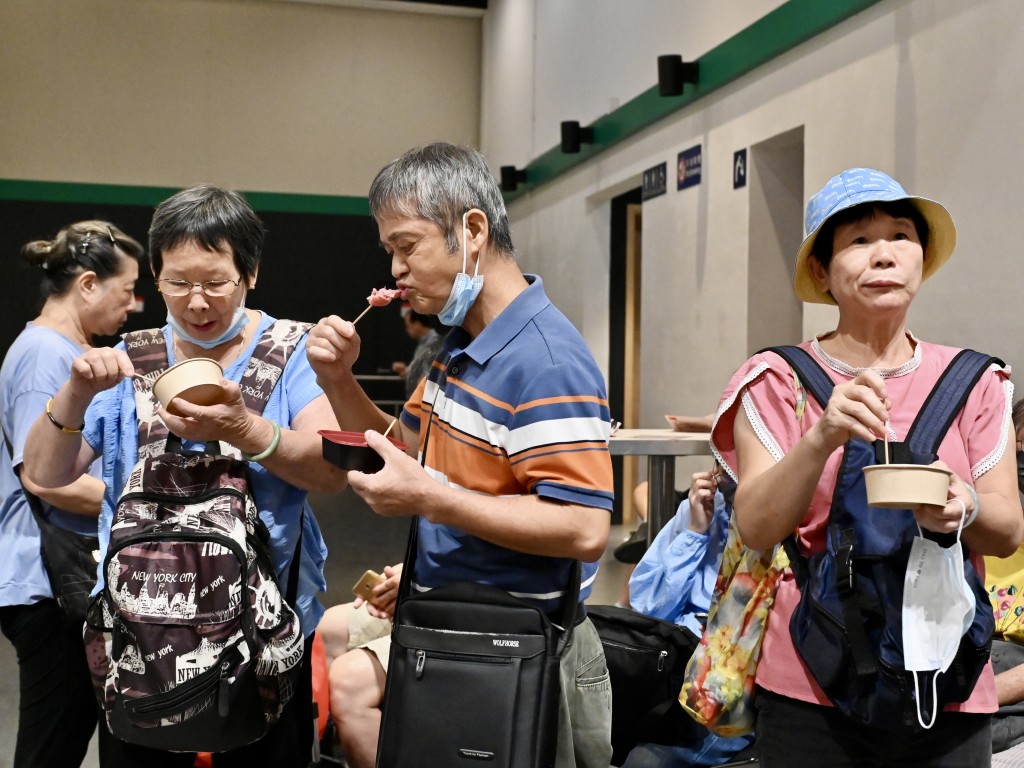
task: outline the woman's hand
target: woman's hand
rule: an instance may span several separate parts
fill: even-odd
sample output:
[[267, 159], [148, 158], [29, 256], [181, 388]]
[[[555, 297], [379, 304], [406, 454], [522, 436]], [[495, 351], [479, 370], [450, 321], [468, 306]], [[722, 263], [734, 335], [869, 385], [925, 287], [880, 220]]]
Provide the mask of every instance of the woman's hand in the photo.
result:
[[[965, 523], [974, 511], [974, 499], [963, 480], [952, 472], [950, 480], [947, 503], [943, 506], [935, 505], [922, 505], [914, 510], [915, 519], [922, 528], [938, 533], [957, 533], [962, 517]], [[949, 466], [939, 459], [930, 466], [942, 469], [950, 470]]]
[[335, 315], [331, 315], [320, 320], [308, 334], [306, 345], [307, 357], [321, 387], [325, 384], [349, 375], [352, 367], [358, 358], [360, 349], [360, 340], [353, 323], [346, 321]]
[[888, 411], [891, 406], [884, 381], [876, 371], [868, 369], [859, 373], [851, 381], [835, 386], [821, 419], [810, 429], [804, 439], [814, 440], [824, 449], [825, 455], [829, 455], [853, 436], [872, 443], [875, 439], [885, 439]]
[[171, 403], [182, 415], [172, 414], [163, 407], [158, 408], [157, 413], [171, 432], [185, 440], [202, 442], [222, 440], [236, 446], [244, 453], [260, 453], [269, 443], [273, 434], [257, 434], [265, 421], [252, 415], [245, 406], [238, 383], [223, 378], [219, 384], [224, 394], [223, 402], [203, 407], [176, 397]]
[[90, 401], [95, 395], [120, 383], [123, 379], [134, 375], [134, 368], [127, 354], [123, 350], [106, 347], [96, 347], [88, 350], [72, 362], [69, 383], [72, 396], [79, 401]]
[[706, 533], [710, 525], [714, 512], [714, 500], [718, 485], [717, 477], [711, 472], [697, 472], [692, 475], [688, 496], [690, 507], [690, 516], [689, 529], [697, 533]]

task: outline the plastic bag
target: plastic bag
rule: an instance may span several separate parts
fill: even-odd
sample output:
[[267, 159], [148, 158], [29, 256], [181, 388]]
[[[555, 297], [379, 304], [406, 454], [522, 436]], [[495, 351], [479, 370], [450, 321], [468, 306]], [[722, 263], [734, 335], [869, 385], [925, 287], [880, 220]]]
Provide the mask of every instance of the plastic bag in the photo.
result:
[[754, 725], [753, 699], [755, 675], [765, 629], [781, 572], [790, 564], [781, 544], [769, 551], [752, 550], [742, 545], [734, 518], [730, 522], [728, 536], [705, 629], [696, 650], [688, 663], [678, 701], [694, 720], [721, 736], [736, 736], [752, 732]]

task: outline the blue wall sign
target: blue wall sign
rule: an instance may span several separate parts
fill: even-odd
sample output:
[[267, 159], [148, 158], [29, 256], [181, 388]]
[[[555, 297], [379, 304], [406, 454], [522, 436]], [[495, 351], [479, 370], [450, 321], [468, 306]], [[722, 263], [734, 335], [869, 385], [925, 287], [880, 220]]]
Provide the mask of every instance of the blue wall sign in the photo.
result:
[[697, 185], [701, 182], [702, 160], [702, 148], [700, 144], [678, 153], [677, 162], [677, 191]]

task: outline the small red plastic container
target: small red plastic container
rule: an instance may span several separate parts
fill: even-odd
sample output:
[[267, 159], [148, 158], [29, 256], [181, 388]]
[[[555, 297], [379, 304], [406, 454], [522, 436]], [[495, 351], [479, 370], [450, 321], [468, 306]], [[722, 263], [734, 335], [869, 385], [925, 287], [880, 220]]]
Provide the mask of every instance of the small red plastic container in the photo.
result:
[[[356, 470], [367, 473], [375, 473], [384, 467], [384, 460], [375, 450], [367, 445], [364, 433], [358, 432], [327, 430], [320, 430], [319, 433], [322, 437], [323, 455], [325, 460], [345, 470]], [[388, 437], [392, 444], [404, 452], [408, 449], [407, 445], [393, 438]]]

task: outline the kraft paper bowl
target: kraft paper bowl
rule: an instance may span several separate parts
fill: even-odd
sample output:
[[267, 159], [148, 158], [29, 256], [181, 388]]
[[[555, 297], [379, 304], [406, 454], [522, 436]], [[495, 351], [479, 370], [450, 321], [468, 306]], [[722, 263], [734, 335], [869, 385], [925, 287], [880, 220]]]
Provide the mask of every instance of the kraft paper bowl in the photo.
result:
[[868, 503], [871, 507], [914, 509], [923, 504], [943, 506], [947, 503], [951, 471], [937, 467], [909, 464], [882, 464], [863, 467], [863, 471], [865, 479]]
[[194, 404], [205, 406], [223, 402], [224, 392], [219, 384], [224, 374], [220, 364], [208, 358], [192, 358], [183, 361], [167, 369], [153, 383], [153, 392], [163, 407], [175, 415], [183, 415], [169, 404], [176, 397]]
[[[375, 473], [384, 467], [384, 460], [374, 449], [368, 446], [363, 432], [320, 430], [318, 434], [322, 435], [323, 456], [325, 460], [345, 470], [356, 470], [368, 473]], [[404, 452], [408, 449], [407, 445], [389, 436], [391, 443]]]

